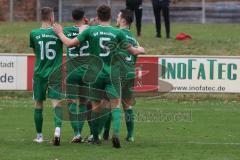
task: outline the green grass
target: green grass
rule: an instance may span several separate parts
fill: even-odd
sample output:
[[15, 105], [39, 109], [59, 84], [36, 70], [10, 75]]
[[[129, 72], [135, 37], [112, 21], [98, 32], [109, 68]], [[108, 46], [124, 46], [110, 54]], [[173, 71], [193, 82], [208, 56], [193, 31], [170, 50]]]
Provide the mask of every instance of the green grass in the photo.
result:
[[[140, 43], [146, 48], [147, 54], [160, 54], [183, 55], [239, 55], [240, 45], [240, 38], [238, 34], [240, 27], [238, 24], [208, 24], [204, 25], [200, 24], [178, 24], [174, 23], [172, 26], [172, 39], [168, 40], [164, 38], [162, 39], [155, 39], [155, 29], [153, 24], [144, 24], [143, 29], [143, 33], [141, 38], [139, 38]], [[0, 22], [0, 53], [32, 53], [32, 50], [28, 46], [28, 40], [29, 32], [33, 29], [39, 27], [40, 23], [30, 22], [22, 22], [12, 23]], [[174, 39], [175, 35], [180, 32], [184, 32], [193, 36], [193, 40], [181, 42]], [[65, 23], [64, 26], [71, 25], [71, 23]]]
[[[122, 149], [118, 150], [112, 148], [110, 142], [103, 143], [101, 146], [97, 146], [86, 144], [69, 144], [69, 141], [72, 137], [72, 131], [68, 122], [64, 122], [62, 133], [62, 145], [59, 147], [55, 147], [46, 142], [39, 145], [31, 142], [35, 135], [33, 120], [33, 102], [30, 96], [23, 98], [1, 98], [0, 105], [0, 160], [30, 160], [34, 159], [38, 160], [48, 160], [85, 159], [89, 160], [100, 159], [108, 160], [117, 159], [131, 159], [174, 160], [230, 160], [239, 159], [240, 153], [239, 147], [240, 145], [240, 129], [239, 124], [240, 102], [219, 100], [191, 101], [170, 101], [165, 99], [157, 100], [139, 99], [135, 108], [137, 114], [136, 119], [143, 122], [136, 122], [136, 142], [132, 143], [126, 143], [124, 139], [126, 132], [125, 126], [123, 123], [121, 133], [122, 145]], [[44, 111], [44, 135], [46, 139], [51, 140], [53, 133], [53, 125], [51, 108], [48, 101]], [[84, 136], [88, 134], [87, 124], [84, 129]], [[187, 115], [186, 118], [179, 117], [180, 113]], [[169, 116], [170, 115], [178, 115], [177, 117]]]

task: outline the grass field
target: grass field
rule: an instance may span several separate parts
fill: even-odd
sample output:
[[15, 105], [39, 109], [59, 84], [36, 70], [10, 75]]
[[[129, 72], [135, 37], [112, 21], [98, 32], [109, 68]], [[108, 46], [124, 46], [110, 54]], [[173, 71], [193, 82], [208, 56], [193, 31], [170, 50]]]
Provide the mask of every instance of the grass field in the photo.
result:
[[[155, 29], [153, 24], [145, 24], [143, 27], [143, 33], [141, 38], [139, 38], [140, 43], [146, 48], [146, 54], [166, 54], [189, 55], [240, 55], [240, 36], [237, 34], [240, 30], [240, 26], [237, 24], [208, 24], [204, 25], [200, 24], [176, 24], [176, 23], [172, 25], [172, 39], [168, 40], [164, 38], [159, 40], [159, 39], [154, 38], [155, 34]], [[39, 27], [38, 23], [21, 22], [15, 23], [6, 23], [0, 22], [0, 53], [32, 53], [32, 50], [28, 46], [28, 40], [29, 32], [33, 29]], [[179, 42], [174, 39], [175, 35], [180, 32], [184, 32], [193, 36], [193, 40], [189, 41]], [[65, 26], [72, 25], [71, 23], [66, 23]], [[165, 31], [163, 29], [163, 36]], [[135, 28], [133, 26], [133, 31]]]
[[[97, 159], [101, 160], [122, 159], [131, 159], [174, 160], [237, 160], [240, 156], [240, 130], [239, 123], [240, 119], [239, 114], [240, 113], [239, 102], [233, 101], [226, 102], [221, 100], [191, 101], [169, 101], [164, 99], [158, 100], [139, 99], [135, 108], [136, 114], [136, 142], [132, 143], [128, 143], [124, 141], [125, 133], [125, 125], [122, 125], [121, 140], [122, 138], [122, 149], [118, 150], [111, 148], [111, 142], [105, 142], [100, 146], [96, 146], [88, 144], [69, 144], [69, 141], [72, 137], [72, 131], [68, 122], [64, 122], [62, 134], [62, 145], [56, 148], [47, 142], [39, 145], [31, 142], [35, 135], [33, 120], [33, 104], [31, 97], [21, 98], [12, 98], [2, 97], [0, 105], [0, 160], [30, 160], [34, 159], [38, 160], [61, 160], [72, 159], [70, 160], [81, 159], [92, 160]], [[44, 133], [45, 139], [51, 140], [53, 133], [53, 123], [52, 119], [53, 115], [48, 101], [44, 111]], [[85, 137], [88, 133], [88, 128], [85, 124], [84, 133]]]

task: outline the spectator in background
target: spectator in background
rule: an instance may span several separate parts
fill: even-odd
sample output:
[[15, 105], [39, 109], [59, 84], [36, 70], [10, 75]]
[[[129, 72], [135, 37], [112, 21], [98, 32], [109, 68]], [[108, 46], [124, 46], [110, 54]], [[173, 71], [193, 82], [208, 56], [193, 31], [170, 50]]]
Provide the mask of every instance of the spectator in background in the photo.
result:
[[126, 0], [126, 8], [134, 12], [135, 12], [136, 21], [137, 35], [137, 36], [141, 36], [141, 29], [142, 13], [142, 0]]
[[157, 38], [161, 38], [161, 11], [163, 14], [165, 24], [166, 36], [166, 38], [170, 38], [170, 19], [169, 8], [170, 0], [152, 0], [152, 2], [154, 13], [156, 24], [156, 33], [157, 31], [156, 36]]

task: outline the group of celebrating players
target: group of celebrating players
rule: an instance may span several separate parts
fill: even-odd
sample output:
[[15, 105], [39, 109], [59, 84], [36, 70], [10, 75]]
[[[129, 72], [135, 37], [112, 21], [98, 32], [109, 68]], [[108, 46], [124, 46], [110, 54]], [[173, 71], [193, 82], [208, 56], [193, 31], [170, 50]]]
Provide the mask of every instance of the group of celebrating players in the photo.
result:
[[[117, 148], [121, 147], [119, 138], [121, 118], [121, 104], [124, 110], [127, 129], [127, 135], [126, 140], [130, 142], [134, 142], [134, 114], [133, 109], [134, 101], [133, 90], [135, 75], [135, 64], [137, 59], [137, 55], [144, 53], [144, 48], [140, 47], [138, 43], [129, 30], [133, 20], [133, 14], [130, 10], [124, 9], [119, 12], [117, 19], [117, 28], [111, 27], [111, 8], [104, 4], [97, 7], [97, 16], [93, 21], [88, 21], [82, 8], [77, 8], [72, 11], [72, 17], [75, 24], [73, 26], [62, 28], [62, 26], [54, 23], [54, 13], [52, 8], [47, 7], [41, 8], [41, 16], [42, 24], [41, 28], [33, 30], [30, 34], [30, 47], [33, 48], [36, 58], [34, 70], [33, 85], [33, 97], [36, 103], [34, 113], [34, 118], [37, 135], [35, 142], [39, 143], [43, 142], [42, 128], [43, 122], [43, 102], [46, 98], [46, 93], [51, 100], [54, 112], [54, 119], [55, 129], [53, 141], [53, 145], [57, 146], [60, 145], [61, 130], [63, 118], [63, 98], [66, 102], [70, 121], [74, 132], [74, 136], [71, 143], [82, 143], [84, 140], [81, 134], [83, 127], [84, 121], [87, 121], [90, 129], [90, 135], [87, 139], [88, 142], [94, 144], [100, 144], [101, 134], [103, 130], [103, 139], [108, 141], [111, 122], [113, 131], [112, 138], [113, 147]], [[63, 69], [63, 43], [67, 48], [67, 59], [65, 64], [66, 70]]]

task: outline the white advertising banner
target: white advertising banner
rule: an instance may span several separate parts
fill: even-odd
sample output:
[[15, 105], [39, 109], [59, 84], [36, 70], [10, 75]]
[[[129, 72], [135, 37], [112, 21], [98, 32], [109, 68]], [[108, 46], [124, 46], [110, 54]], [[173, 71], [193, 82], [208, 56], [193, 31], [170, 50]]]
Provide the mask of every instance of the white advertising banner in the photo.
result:
[[178, 92], [185, 93], [183, 92], [210, 93], [240, 93], [240, 57], [197, 57], [185, 56], [187, 57], [180, 56], [172, 57], [165, 56], [160, 56], [159, 59], [159, 75], [159, 82], [163, 81], [167, 82], [173, 86], [171, 92]]
[[27, 88], [27, 56], [11, 56], [5, 55], [7, 56], [1, 55], [0, 58], [0, 90], [26, 90]]

